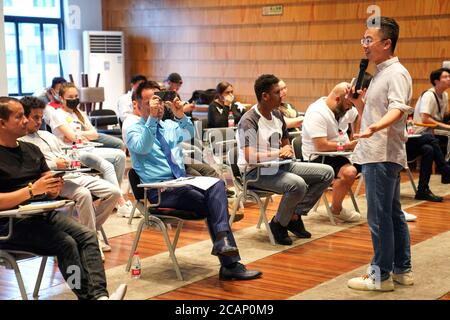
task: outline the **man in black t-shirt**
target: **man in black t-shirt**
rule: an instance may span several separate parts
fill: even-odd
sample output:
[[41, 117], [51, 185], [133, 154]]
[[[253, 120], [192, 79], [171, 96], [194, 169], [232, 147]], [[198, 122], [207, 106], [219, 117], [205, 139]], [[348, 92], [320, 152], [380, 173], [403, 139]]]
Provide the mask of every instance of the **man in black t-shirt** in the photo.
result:
[[[68, 284], [79, 299], [108, 299], [108, 293], [106, 289], [106, 278], [98, 244], [96, 233], [69, 217], [57, 212], [53, 211], [42, 215], [36, 215], [26, 218], [18, 218], [13, 220], [13, 235], [7, 240], [0, 241], [0, 249], [29, 251], [46, 256], [57, 256], [59, 268], [65, 280], [79, 275], [78, 281]], [[39, 148], [32, 144], [24, 142], [17, 142], [18, 138], [26, 135], [26, 119], [23, 108], [19, 100], [8, 97], [0, 97], [0, 210], [12, 209], [25, 202], [29, 201], [37, 196], [45, 196], [51, 199], [58, 196], [63, 186], [63, 178], [57, 178], [51, 173]], [[116, 292], [111, 295], [109, 299], [123, 299], [126, 291], [126, 285], [121, 285]], [[0, 236], [7, 234], [9, 226], [9, 219], [0, 219]]]

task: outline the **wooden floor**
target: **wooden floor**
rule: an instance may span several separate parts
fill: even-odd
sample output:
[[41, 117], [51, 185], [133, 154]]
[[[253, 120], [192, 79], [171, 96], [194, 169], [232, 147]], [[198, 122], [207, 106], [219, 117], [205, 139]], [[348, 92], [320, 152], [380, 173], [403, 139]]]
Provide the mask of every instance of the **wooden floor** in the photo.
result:
[[[304, 291], [368, 263], [372, 256], [372, 246], [367, 223], [353, 227], [264, 258], [248, 265], [249, 268], [260, 269], [264, 274], [262, 278], [251, 281], [219, 281], [217, 276], [211, 277], [162, 295], [152, 298], [157, 300], [178, 299], [189, 300], [206, 299], [286, 299]], [[448, 208], [450, 196], [447, 196], [443, 203], [426, 202], [409, 209], [408, 212], [418, 216], [418, 221], [409, 223], [412, 245], [419, 243], [439, 234], [450, 230], [450, 213]], [[131, 245], [134, 238], [134, 232], [110, 239], [113, 251], [105, 254], [107, 259], [105, 265], [107, 269], [126, 263]], [[167, 251], [160, 233], [149, 230], [143, 233], [138, 248], [141, 258]], [[183, 229], [178, 246], [185, 246], [210, 237], [203, 222], [188, 222]], [[0, 269], [0, 299], [9, 299], [20, 296], [13, 271]], [[39, 264], [39, 258], [20, 263], [28, 291], [32, 291]], [[245, 218], [233, 225], [233, 231], [256, 225], [260, 210], [254, 205], [246, 205]], [[61, 284], [63, 280], [52, 259], [49, 259], [42, 286], [44, 288]], [[275, 202], [269, 205], [268, 216], [272, 217], [278, 205], [279, 198], [275, 198]], [[450, 293], [440, 298], [450, 300]]]

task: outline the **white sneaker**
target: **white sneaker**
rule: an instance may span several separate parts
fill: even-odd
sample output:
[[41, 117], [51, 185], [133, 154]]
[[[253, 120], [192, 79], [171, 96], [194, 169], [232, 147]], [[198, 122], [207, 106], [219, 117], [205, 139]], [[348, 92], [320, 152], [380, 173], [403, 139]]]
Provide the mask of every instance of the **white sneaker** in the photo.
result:
[[[118, 206], [117, 214], [120, 216], [127, 218], [129, 218], [131, 214], [133, 207], [132, 203], [129, 201], [128, 201], [122, 206]], [[139, 210], [136, 209], [134, 213], [134, 218], [138, 218], [142, 217], [142, 215]]]
[[393, 281], [394, 281], [399, 284], [409, 286], [414, 284], [413, 274], [411, 270], [410, 272], [403, 273], [401, 274], [397, 274], [393, 273], [392, 275]]
[[342, 209], [339, 215], [335, 215], [333, 216], [345, 222], [356, 222], [360, 220], [361, 218], [361, 214], [354, 210], [350, 210], [343, 208]]
[[109, 296], [109, 300], [123, 300], [127, 290], [127, 285], [125, 284], [121, 284], [116, 290], [116, 291]]
[[385, 292], [394, 290], [394, 285], [393, 280], [391, 276], [387, 279], [378, 283], [374, 278], [367, 275], [363, 275], [363, 276], [350, 279], [347, 284], [349, 288], [357, 290], [366, 291], [380, 291]]
[[406, 211], [402, 210], [404, 214], [405, 218], [406, 221], [409, 222], [415, 221], [417, 220], [417, 216], [416, 216], [412, 214], [407, 213]]

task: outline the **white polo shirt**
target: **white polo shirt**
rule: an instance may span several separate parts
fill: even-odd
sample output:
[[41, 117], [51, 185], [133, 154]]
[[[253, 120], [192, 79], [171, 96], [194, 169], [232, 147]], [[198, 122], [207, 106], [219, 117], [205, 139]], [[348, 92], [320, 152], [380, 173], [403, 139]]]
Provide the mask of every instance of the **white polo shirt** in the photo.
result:
[[[302, 154], [304, 159], [308, 160], [311, 153], [317, 151], [313, 141], [314, 138], [326, 137], [328, 141], [338, 142], [339, 130], [343, 132], [347, 143], [349, 139], [347, 132], [350, 123], [353, 123], [357, 118], [358, 114], [357, 110], [354, 106], [346, 112], [344, 116], [337, 121], [333, 112], [326, 104], [326, 97], [320, 98], [309, 106], [305, 114], [302, 126]], [[311, 160], [315, 159], [319, 156], [312, 156]]]

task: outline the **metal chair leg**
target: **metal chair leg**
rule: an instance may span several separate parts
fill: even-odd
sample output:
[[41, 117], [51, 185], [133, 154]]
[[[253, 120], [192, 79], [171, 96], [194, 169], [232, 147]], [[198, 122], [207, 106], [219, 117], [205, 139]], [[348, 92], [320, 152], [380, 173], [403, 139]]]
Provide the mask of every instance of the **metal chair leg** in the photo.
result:
[[100, 229], [100, 231], [102, 235], [103, 240], [105, 243], [105, 244], [109, 245], [109, 242], [108, 237], [107, 237], [103, 227], [103, 225]]
[[[275, 245], [275, 242], [274, 237], [271, 231], [270, 227], [266, 214], [265, 209], [265, 205], [264, 205], [259, 197], [255, 197], [255, 199], [257, 202], [260, 208], [260, 219], [262, 218], [266, 227], [266, 230], [268, 234], [270, 242], [273, 245]], [[268, 197], [266, 197], [266, 201], [264, 202], [268, 202]]]
[[266, 217], [267, 218], [265, 213], [268, 206], [269, 201], [271, 201], [272, 197], [266, 197], [265, 199], [264, 206], [263, 211], [264, 209], [264, 214], [260, 214], [259, 220], [258, 221], [257, 228], [260, 229], [261, 224], [263, 221], [263, 217]]
[[355, 210], [359, 213], [361, 213], [359, 209], [359, 207], [356, 200], [355, 196], [352, 191], [350, 187], [349, 191], [348, 191], [353, 204]]
[[183, 281], [184, 279], [181, 272], [177, 259], [175, 255], [173, 246], [164, 223], [159, 218], [158, 220], [160, 221], [155, 221], [159, 226], [163, 234], [166, 244], [167, 247], [169, 251], [170, 257], [172, 261], [177, 277], [180, 281]]
[[358, 184], [355, 190], [355, 193], [354, 193], [356, 197], [359, 197], [360, 190], [362, 186], [362, 184], [364, 181], [364, 180], [362, 173], [359, 179]]
[[39, 291], [42, 281], [43, 276], [44, 274], [47, 261], [48, 257], [47, 256], [43, 256], [41, 260], [40, 268], [33, 293], [33, 297], [34, 299], [38, 299], [39, 295]]
[[410, 167], [406, 167], [406, 171], [408, 175], [410, 181], [415, 194], [417, 193], [417, 187], [416, 187], [412, 173], [409, 168]]
[[12, 255], [6, 254], [5, 252], [4, 257], [6, 259], [13, 269], [15, 273], [17, 284], [18, 282], [19, 289], [21, 294], [22, 300], [28, 300], [28, 298], [21, 273], [17, 263], [15, 259]]
[[137, 200], [133, 203], [133, 207], [132, 210], [130, 214], [130, 216], [128, 220], [128, 225], [131, 225], [132, 223], [132, 219], [134, 218], [134, 214], [137, 206], [138, 200]]
[[244, 196], [242, 192], [240, 193], [239, 193], [238, 197], [235, 198], [235, 201], [233, 205], [233, 209], [230, 215], [229, 222], [230, 228], [233, 222], [234, 222], [235, 216], [241, 201], [243, 197]]
[[332, 213], [330, 205], [327, 198], [325, 192], [322, 196], [322, 198], [324, 202], [325, 207], [331, 223], [332, 225], [336, 225], [336, 223], [334, 219], [333, 213]]
[[126, 267], [126, 271], [129, 272], [130, 270], [133, 257], [134, 253], [135, 252], [141, 235], [143, 228], [145, 224], [145, 219], [142, 219], [139, 224], [137, 229], [135, 238], [131, 249], [127, 265]]

